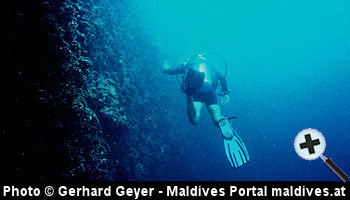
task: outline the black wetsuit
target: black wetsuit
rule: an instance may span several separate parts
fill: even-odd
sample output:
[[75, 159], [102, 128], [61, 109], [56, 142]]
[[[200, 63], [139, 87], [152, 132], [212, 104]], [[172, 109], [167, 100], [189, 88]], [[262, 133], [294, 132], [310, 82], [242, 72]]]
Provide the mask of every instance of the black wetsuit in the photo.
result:
[[192, 69], [205, 74], [204, 76], [204, 80], [202, 86], [197, 90], [190, 94], [193, 98], [194, 101], [198, 101], [204, 103], [208, 106], [212, 105], [213, 104], [218, 104], [217, 97], [215, 91], [217, 88], [220, 82], [221, 87], [224, 95], [228, 94], [229, 92], [227, 88], [227, 84], [225, 79], [223, 75], [221, 75], [218, 71], [211, 67], [202, 59], [197, 59], [188, 64], [182, 64], [177, 67], [178, 68], [165, 70], [164, 72], [170, 74], [170, 75], [181, 74], [185, 74], [188, 70]]

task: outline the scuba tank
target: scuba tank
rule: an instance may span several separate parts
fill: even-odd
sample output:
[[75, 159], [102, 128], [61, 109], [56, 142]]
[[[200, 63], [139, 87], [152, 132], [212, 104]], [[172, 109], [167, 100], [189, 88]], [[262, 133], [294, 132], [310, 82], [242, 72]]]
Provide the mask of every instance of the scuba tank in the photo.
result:
[[191, 95], [197, 91], [201, 88], [204, 82], [205, 74], [204, 72], [199, 72], [191, 68], [187, 70], [187, 71], [183, 77], [182, 79], [181, 90], [182, 92], [188, 94], [186, 95]]
[[[201, 71], [200, 69], [198, 72], [198, 68], [196, 71], [191, 65], [182, 78], [181, 82], [176, 74], [176, 78], [177, 80], [181, 86], [181, 90], [182, 92], [188, 94], [186, 95], [190, 95], [194, 93], [201, 88], [204, 83], [204, 80], [209, 81], [206, 79], [206, 73]], [[203, 60], [207, 60], [202, 56], [207, 55], [211, 55], [216, 56], [223, 60], [225, 68], [225, 72], [224, 76], [226, 79], [227, 71], [227, 65], [225, 59], [221, 56], [217, 54], [207, 53], [203, 53], [205, 54], [200, 54], [192, 56], [191, 56], [184, 61], [179, 64], [185, 66], [195, 64], [203, 65], [202, 64], [197, 62], [196, 59], [200, 58]], [[206, 71], [208, 70], [203, 70]]]

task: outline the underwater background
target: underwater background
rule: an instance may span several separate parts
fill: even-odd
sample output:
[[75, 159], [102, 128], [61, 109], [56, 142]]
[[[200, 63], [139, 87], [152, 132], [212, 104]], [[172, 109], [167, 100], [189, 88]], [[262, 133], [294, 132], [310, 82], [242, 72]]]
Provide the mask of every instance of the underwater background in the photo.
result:
[[[184, 0], [66, 0], [59, 1], [15, 0], [1, 12], [3, 25], [1, 32], [1, 85], [3, 93], [1, 100], [2, 128], [0, 141], [2, 160], [7, 163], [1, 171], [1, 179], [10, 180], [165, 180], [293, 181], [338, 181], [337, 177], [324, 165], [321, 159], [310, 161], [303, 160], [295, 153], [293, 144], [296, 134], [306, 128], [316, 128], [325, 135], [327, 146], [324, 155], [330, 158], [346, 172], [350, 174], [350, 101], [350, 2], [346, 0], [325, 1], [237, 0], [218, 0], [214, 1]], [[212, 122], [206, 108], [202, 109], [200, 123], [194, 127], [188, 122], [186, 110], [186, 96], [181, 91], [176, 77], [163, 74], [162, 64], [166, 60], [173, 66], [193, 55], [206, 52], [218, 54], [225, 58], [228, 65], [226, 77], [230, 94], [230, 103], [221, 106], [223, 115], [239, 117], [232, 121], [233, 126], [244, 142], [250, 154], [251, 162], [237, 169], [232, 168], [225, 155], [222, 136]], [[215, 56], [208, 55], [208, 59], [224, 74], [225, 69], [222, 60]]]

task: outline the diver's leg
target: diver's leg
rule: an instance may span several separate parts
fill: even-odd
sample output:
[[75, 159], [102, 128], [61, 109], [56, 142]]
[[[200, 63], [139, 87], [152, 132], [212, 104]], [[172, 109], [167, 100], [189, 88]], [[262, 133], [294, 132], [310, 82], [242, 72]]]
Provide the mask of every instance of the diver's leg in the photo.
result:
[[188, 115], [190, 122], [194, 125], [198, 124], [200, 115], [200, 112], [203, 104], [201, 103], [203, 102], [193, 101], [193, 96], [188, 96], [187, 99]]
[[204, 100], [207, 106], [208, 111], [215, 125], [215, 126], [219, 127], [219, 121], [223, 118], [224, 118], [221, 114], [220, 109], [217, 98], [214, 88], [210, 86], [210, 87], [207, 88], [205, 100]]
[[218, 104], [213, 104], [211, 105], [210, 105], [207, 107], [210, 115], [211, 116], [213, 121], [216, 126], [218, 126], [219, 120], [225, 117], [221, 115], [220, 108]]

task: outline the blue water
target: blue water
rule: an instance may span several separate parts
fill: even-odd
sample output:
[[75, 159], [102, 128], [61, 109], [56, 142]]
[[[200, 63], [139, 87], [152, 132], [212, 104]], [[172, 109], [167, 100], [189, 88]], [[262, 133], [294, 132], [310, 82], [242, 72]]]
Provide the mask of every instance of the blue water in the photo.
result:
[[315, 0], [311, 1], [297, 0], [292, 1], [270, 0], [218, 0], [214, 1], [190, 0], [138, 0], [133, 7], [144, 25], [145, 31], [151, 35], [151, 39], [170, 64], [174, 65], [191, 55], [206, 52], [212, 52], [222, 55], [228, 63], [227, 83], [231, 92], [229, 105], [221, 105], [223, 114], [239, 116], [233, 122], [233, 126], [244, 141], [250, 153], [251, 163], [234, 170], [230, 165], [224, 152], [223, 142], [217, 128], [213, 125], [205, 108], [203, 108], [200, 124], [194, 127], [187, 122], [185, 97], [180, 91], [174, 77], [166, 77], [173, 85], [168, 94], [178, 98], [175, 104], [167, 109], [178, 114], [184, 121], [178, 124], [187, 143], [192, 144], [181, 147], [184, 154], [178, 155], [181, 162], [169, 170], [176, 176], [173, 180], [293, 180], [299, 181], [326, 180], [340, 180], [319, 159], [312, 161], [303, 160], [295, 153], [293, 145], [294, 139], [298, 132], [305, 128], [315, 128], [322, 132], [328, 142], [324, 155], [330, 158], [350, 175], [350, 101], [350, 0]]

